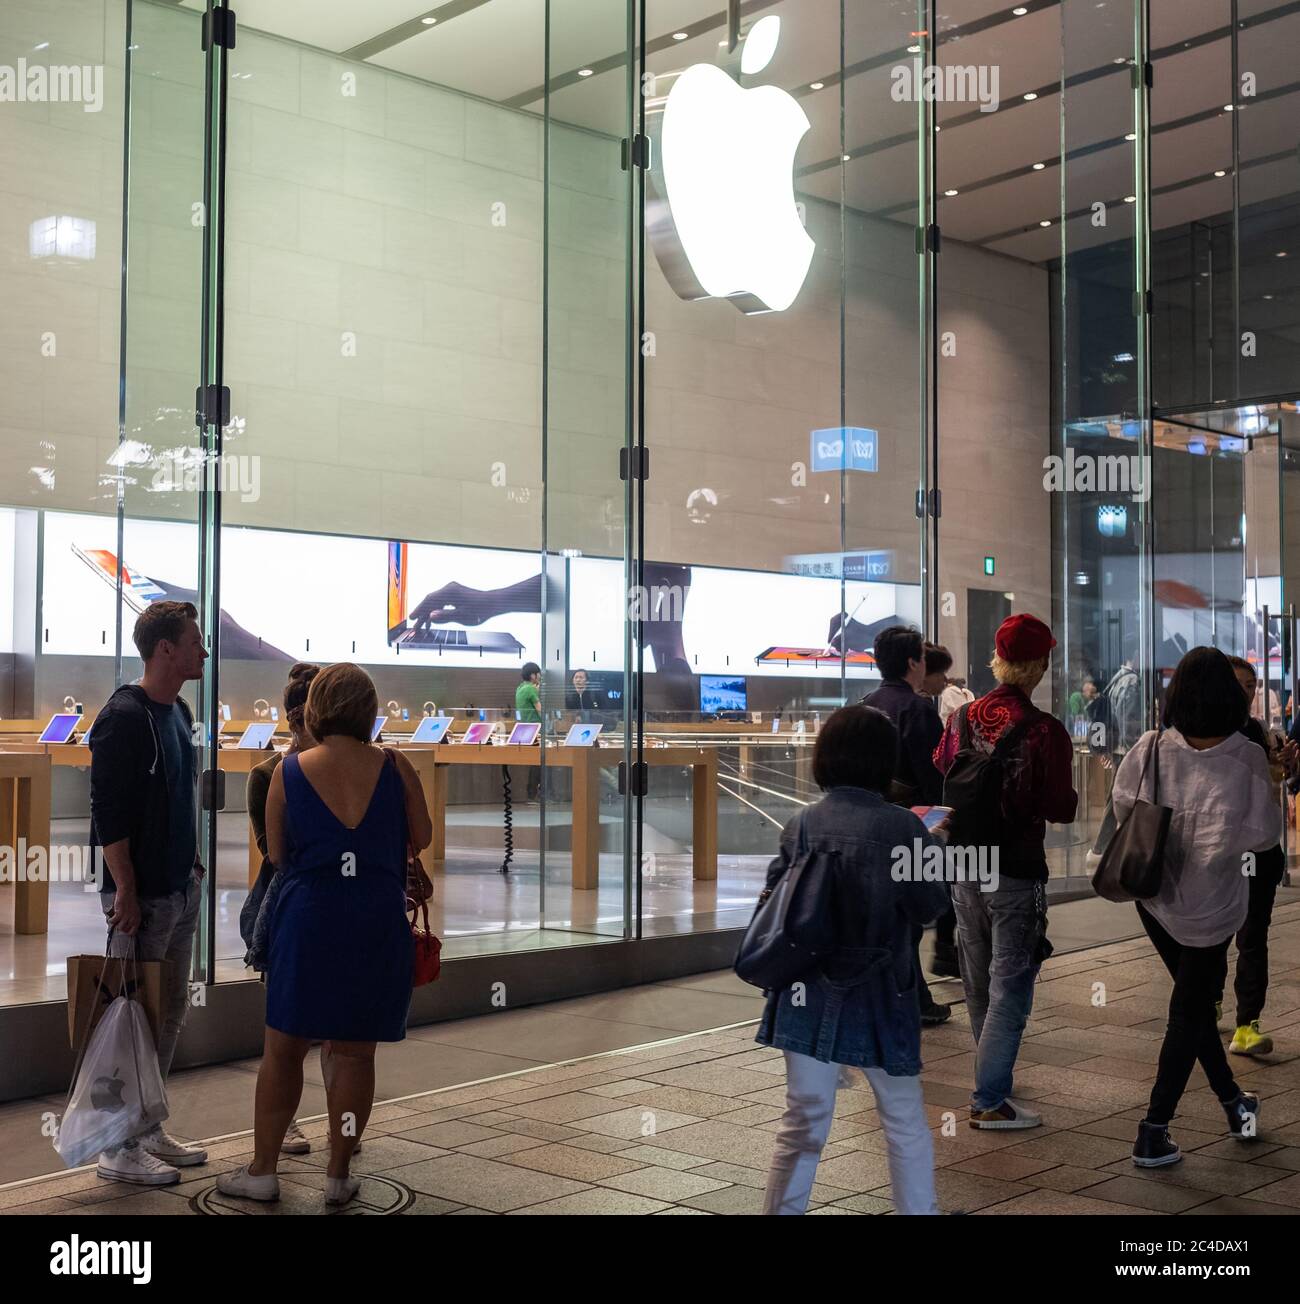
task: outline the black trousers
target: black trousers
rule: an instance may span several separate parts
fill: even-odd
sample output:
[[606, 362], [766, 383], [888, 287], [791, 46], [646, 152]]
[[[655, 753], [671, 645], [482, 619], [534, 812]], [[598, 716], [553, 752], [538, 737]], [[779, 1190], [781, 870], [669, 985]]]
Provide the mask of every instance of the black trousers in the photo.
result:
[[1210, 947], [1190, 947], [1179, 944], [1139, 902], [1137, 909], [1142, 924], [1173, 979], [1167, 1027], [1159, 1057], [1156, 1080], [1151, 1093], [1146, 1122], [1166, 1125], [1172, 1120], [1195, 1063], [1199, 1060], [1211, 1088], [1221, 1103], [1231, 1102], [1240, 1094], [1214, 1020], [1214, 1004], [1226, 978], [1226, 961], [1229, 939]]
[[[1261, 1017], [1268, 988], [1268, 936], [1276, 893], [1285, 872], [1285, 858], [1279, 846], [1259, 854], [1255, 874], [1249, 878], [1249, 900], [1246, 920], [1236, 935], [1238, 954], [1234, 985], [1236, 1004], [1236, 1027], [1244, 1026]], [[1222, 1000], [1223, 988], [1221, 984], [1216, 1000]]]

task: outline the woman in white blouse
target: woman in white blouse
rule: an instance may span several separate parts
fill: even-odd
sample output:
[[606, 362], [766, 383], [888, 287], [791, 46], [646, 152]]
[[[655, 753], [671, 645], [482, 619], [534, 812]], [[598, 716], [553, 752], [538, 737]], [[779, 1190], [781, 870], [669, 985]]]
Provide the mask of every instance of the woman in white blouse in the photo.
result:
[[[1199, 647], [1188, 652], [1179, 663], [1168, 689], [1162, 734], [1149, 730], [1126, 755], [1116, 777], [1112, 799], [1118, 821], [1126, 819], [1139, 798], [1172, 809], [1162, 885], [1156, 897], [1137, 904], [1138, 916], [1174, 980], [1167, 1026], [1146, 1118], [1140, 1125], [1132, 1157], [1138, 1166], [1151, 1167], [1177, 1162], [1182, 1156], [1167, 1131], [1197, 1059], [1226, 1114], [1231, 1138], [1246, 1141], [1256, 1138], [1259, 1098], [1238, 1088], [1216, 1029], [1215, 1001], [1225, 979], [1228, 944], [1245, 919], [1256, 854], [1274, 845], [1280, 836], [1280, 809], [1263, 751], [1242, 733], [1248, 710], [1227, 657], [1215, 648]], [[1158, 765], [1146, 765], [1152, 747], [1158, 747]]]

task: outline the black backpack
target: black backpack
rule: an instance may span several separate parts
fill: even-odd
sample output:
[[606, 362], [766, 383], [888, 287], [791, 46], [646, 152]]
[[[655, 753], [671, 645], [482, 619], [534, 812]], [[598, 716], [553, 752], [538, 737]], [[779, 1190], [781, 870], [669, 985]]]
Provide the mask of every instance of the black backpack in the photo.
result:
[[951, 807], [949, 845], [994, 847], [1002, 844], [1007, 832], [1002, 806], [1006, 762], [1029, 726], [1036, 722], [1039, 712], [1034, 711], [1006, 732], [990, 752], [983, 751], [973, 742], [966, 704], [959, 710], [958, 731], [959, 750], [945, 776], [942, 805]]

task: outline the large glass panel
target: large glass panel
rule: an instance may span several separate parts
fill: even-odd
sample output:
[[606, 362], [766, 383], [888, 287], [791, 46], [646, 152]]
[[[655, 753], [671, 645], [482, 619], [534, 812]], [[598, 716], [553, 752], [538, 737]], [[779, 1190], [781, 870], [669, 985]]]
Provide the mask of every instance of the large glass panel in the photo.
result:
[[[89, 750], [77, 743], [115, 687], [141, 674], [130, 633], [139, 610], [160, 596], [195, 599], [200, 586], [195, 388], [198, 380], [205, 223], [203, 209], [204, 60], [197, 16], [150, 3], [43, 0], [5, 5], [0, 13], [0, 65], [27, 69], [27, 98], [0, 103], [0, 189], [5, 217], [0, 282], [7, 328], [0, 346], [0, 510], [0, 708], [2, 749], [49, 758], [51, 806], [16, 792], [12, 776], [0, 781], [0, 842], [53, 840], [63, 851], [61, 881], [0, 886], [0, 1002], [53, 999], [65, 993], [65, 957], [104, 948], [104, 923], [97, 899], [73, 873], [88, 868]], [[76, 735], [66, 744], [39, 746], [34, 740], [56, 711], [81, 716]], [[36, 829], [52, 809], [52, 832]]]
[[[943, 251], [938, 260], [937, 312], [938, 480], [942, 495], [936, 625], [933, 636], [954, 658], [949, 675], [978, 696], [996, 686], [989, 667], [996, 628], [1012, 612], [1028, 612], [1052, 623], [1053, 561], [1050, 547], [1053, 498], [1044, 479], [1052, 444], [1051, 269], [1060, 252], [1062, 69], [1062, 11], [1056, 5], [1010, 9], [980, 0], [944, 5], [936, 36], [937, 61], [954, 96], [938, 104], [936, 196]], [[1047, 844], [1052, 874], [1066, 874], [1077, 829], [1050, 829]], [[1054, 709], [1050, 676], [1034, 692], [1037, 706]]]
[[1058, 158], [1044, 160], [1057, 174], [1060, 207], [1038, 219], [1042, 240], [1055, 246], [1051, 266], [1053, 300], [1052, 461], [1044, 464], [1044, 484], [1052, 501], [1058, 650], [1053, 660], [1053, 708], [1074, 732], [1079, 815], [1065, 842], [1061, 864], [1069, 875], [1085, 872], [1084, 852], [1109, 835], [1108, 797], [1116, 766], [1146, 726], [1151, 709], [1150, 592], [1148, 577], [1152, 468], [1147, 371], [1146, 167], [1143, 4], [1130, 2], [1099, 7], [1087, 0], [1067, 0], [1061, 8], [1060, 144]]
[[873, 686], [872, 641], [883, 625], [921, 620], [921, 529], [913, 506], [921, 479], [920, 269], [916, 240], [923, 105], [892, 96], [891, 72], [924, 25], [913, 3], [845, 7], [833, 0], [743, 6], [652, 0], [645, 6], [644, 89], [653, 163], [647, 182], [643, 420], [651, 467], [645, 488], [643, 557], [648, 603], [641, 626], [649, 792], [642, 807], [642, 927], [647, 934], [739, 926], [746, 923], [778, 830], [818, 793], [811, 777], [811, 744], [824, 714]]
[[[431, 920], [451, 956], [626, 933], [624, 823], [616, 779], [625, 699], [622, 606], [606, 600], [624, 587], [626, 516], [618, 453], [626, 438], [628, 177], [619, 164], [629, 111], [627, 16], [621, 6], [550, 6], [543, 0], [493, 0], [423, 20], [399, 4], [240, 5], [240, 40], [231, 60], [225, 339], [234, 418], [226, 434], [235, 465], [224, 495], [220, 600], [238, 634], [223, 646], [222, 697], [235, 735], [251, 720], [279, 717], [286, 672], [293, 661], [357, 661], [379, 688], [383, 740], [409, 749], [435, 814], [435, 842], [425, 859], [437, 882]], [[255, 868], [238, 780], [228, 789], [219, 959], [229, 977], [243, 976], [237, 912]], [[588, 715], [610, 735], [611, 747], [564, 747], [568, 727]], [[573, 670], [589, 669], [587, 705], [568, 710]], [[606, 603], [577, 638], [574, 612]]]

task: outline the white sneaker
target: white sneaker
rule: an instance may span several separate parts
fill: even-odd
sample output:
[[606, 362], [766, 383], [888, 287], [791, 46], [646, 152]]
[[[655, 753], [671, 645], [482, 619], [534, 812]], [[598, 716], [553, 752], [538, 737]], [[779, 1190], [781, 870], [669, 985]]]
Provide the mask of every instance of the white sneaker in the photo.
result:
[[277, 1201], [280, 1197], [278, 1177], [274, 1175], [251, 1176], [246, 1165], [217, 1176], [217, 1189], [225, 1195], [265, 1202]]
[[176, 1168], [200, 1165], [207, 1162], [207, 1152], [202, 1147], [182, 1142], [171, 1136], [159, 1124], [136, 1139], [142, 1149]]
[[357, 1194], [360, 1188], [360, 1179], [350, 1176], [346, 1178], [338, 1178], [326, 1177], [325, 1197], [327, 1204], [336, 1205], [344, 1204], [352, 1200]]
[[150, 1186], [160, 1186], [179, 1182], [180, 1174], [177, 1168], [154, 1155], [138, 1144], [136, 1138], [114, 1151], [101, 1153], [96, 1170], [98, 1176], [106, 1180]]
[[296, 1120], [291, 1120], [281, 1146], [281, 1153], [292, 1155], [309, 1153], [311, 1149], [311, 1143], [301, 1130]]

